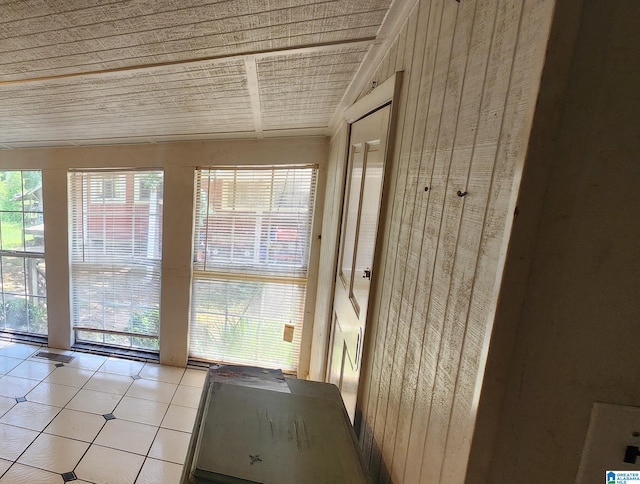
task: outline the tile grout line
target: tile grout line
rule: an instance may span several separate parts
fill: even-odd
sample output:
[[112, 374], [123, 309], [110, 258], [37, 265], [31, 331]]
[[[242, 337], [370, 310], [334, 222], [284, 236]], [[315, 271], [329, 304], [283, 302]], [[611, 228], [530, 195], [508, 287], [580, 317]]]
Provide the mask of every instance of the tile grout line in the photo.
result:
[[[182, 385], [183, 380], [189, 367], [184, 368], [178, 382], [165, 381], [161, 379], [145, 378], [140, 375], [144, 368], [147, 364], [158, 365], [156, 361], [142, 361], [114, 356], [116, 358], [132, 362], [142, 363], [143, 365], [135, 375], [129, 375], [132, 379], [122, 395], [97, 390], [93, 390], [85, 388], [87, 384], [92, 378], [98, 374], [103, 373], [107, 375], [126, 376], [119, 373], [112, 373], [104, 371], [99, 371], [109, 360], [110, 356], [104, 356], [105, 360], [96, 369], [86, 368], [79, 366], [72, 366], [66, 363], [64, 366], [77, 370], [91, 372], [89, 378], [79, 387], [63, 384], [65, 383], [54, 383], [57, 385], [76, 389], [76, 391], [63, 407], [47, 404], [45, 405], [59, 409], [55, 415], [45, 426], [42, 430], [37, 431], [38, 435], [18, 456], [15, 460], [6, 462], [12, 462], [9, 467], [0, 477], [4, 476], [11, 468], [16, 463], [32, 468], [56, 474], [62, 474], [54, 472], [49, 469], [43, 469], [27, 464], [17, 462], [33, 444], [45, 431], [54, 420], [60, 415], [63, 410], [75, 411], [91, 415], [100, 415], [95, 413], [68, 408], [69, 403], [84, 389], [110, 395], [117, 395], [120, 397], [114, 407], [113, 412], [122, 402], [124, 398], [131, 389], [135, 381], [139, 379], [143, 379], [151, 382], [173, 384], [175, 386], [168, 403], [162, 402], [155, 399], [147, 399], [131, 396], [128, 398], [139, 398], [139, 399], [167, 405], [161, 417], [158, 425], [153, 425], [155, 432], [151, 444], [145, 454], [140, 454], [106, 446], [103, 447], [143, 457], [143, 462], [136, 475], [135, 481], [139, 478], [145, 463], [149, 459], [155, 459], [149, 455], [154, 444], [162, 428], [162, 424], [167, 416], [172, 405], [179, 408], [192, 409], [192, 407], [185, 405], [181, 405], [172, 403], [180, 387], [183, 386], [189, 388], [201, 388], [201, 385]], [[97, 445], [96, 440], [107, 424], [106, 419], [99, 430], [90, 442], [75, 438], [59, 436], [47, 433], [45, 434], [88, 444], [87, 448], [76, 464], [73, 469], [74, 473], [80, 463], [85, 457], [92, 446]], [[58, 368], [55, 368], [42, 378], [38, 380], [29, 378], [16, 377], [38, 382], [35, 386], [26, 393], [25, 397], [38, 386], [42, 383], [55, 384], [50, 381], [44, 381]], [[16, 358], [10, 357], [21, 361], [21, 362], [9, 371], [12, 371], [18, 366], [25, 362], [40, 362], [32, 358], [40, 350], [35, 350], [25, 357]], [[182, 434], [190, 435], [193, 432], [186, 432], [182, 430], [164, 428], [165, 430], [178, 432]], [[170, 460], [156, 459], [164, 463], [184, 466], [184, 463], [178, 464]], [[85, 354], [92, 355], [94, 354], [75, 350], [70, 355], [76, 354], [80, 355]], [[17, 403], [8, 410], [2, 415], [4, 416], [17, 405]], [[4, 373], [1, 378], [8, 375], [8, 373]], [[147, 423], [137, 422], [138, 423], [148, 425]], [[31, 403], [43, 404], [39, 402], [33, 402]], [[18, 428], [24, 428], [26, 427], [14, 426]], [[132, 377], [138, 375], [138, 379]], [[45, 346], [40, 345], [40, 349]], [[4, 424], [11, 426], [13, 424]], [[120, 419], [126, 421], [126, 419]]]

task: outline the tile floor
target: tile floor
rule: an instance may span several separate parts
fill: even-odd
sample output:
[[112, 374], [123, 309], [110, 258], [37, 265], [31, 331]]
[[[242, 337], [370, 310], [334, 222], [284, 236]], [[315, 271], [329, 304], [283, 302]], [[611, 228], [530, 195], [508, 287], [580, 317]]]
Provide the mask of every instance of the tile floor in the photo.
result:
[[[178, 368], [117, 358], [110, 358], [79, 352], [62, 352], [38, 346], [0, 340], [0, 483], [72, 483], [117, 484], [175, 484], [179, 482], [205, 375], [203, 370]], [[74, 356], [72, 361], [62, 364], [34, 356], [39, 351], [62, 353]]]

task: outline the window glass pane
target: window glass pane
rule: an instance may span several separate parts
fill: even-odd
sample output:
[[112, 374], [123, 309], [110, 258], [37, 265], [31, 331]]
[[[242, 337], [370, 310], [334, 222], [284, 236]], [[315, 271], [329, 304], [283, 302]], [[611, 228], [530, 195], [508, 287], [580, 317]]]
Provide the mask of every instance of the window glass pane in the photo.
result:
[[351, 175], [348, 187], [347, 197], [348, 200], [343, 217], [347, 217], [344, 223], [344, 232], [342, 236], [342, 244], [340, 272], [342, 278], [345, 285], [350, 285], [351, 279], [352, 269], [354, 261], [354, 244], [357, 224], [358, 212], [360, 201], [361, 189], [364, 161], [364, 150], [361, 147], [352, 153], [351, 162], [353, 166], [350, 171]]
[[4, 299], [3, 312], [5, 328], [21, 332], [29, 332], [29, 318], [27, 300], [24, 296], [17, 296], [5, 294]]
[[24, 227], [25, 247], [28, 252], [44, 252], [44, 225], [43, 214], [39, 213], [25, 213], [24, 216], [25, 229]]
[[25, 295], [26, 293], [25, 270], [25, 258], [19, 257], [14, 257], [2, 256], [2, 268], [3, 292], [12, 294]]
[[2, 171], [0, 174], [0, 193], [1, 197], [0, 210], [4, 211], [21, 212], [23, 209], [23, 190], [22, 171]]
[[40, 171], [23, 171], [22, 174], [23, 187], [22, 200], [25, 213], [26, 212], [37, 213], [43, 213], [42, 188], [42, 176]]
[[315, 169], [311, 167], [256, 167], [248, 168], [199, 170], [196, 175], [196, 207], [194, 247], [194, 268], [190, 352], [192, 356], [209, 360], [252, 364], [296, 370], [302, 330], [315, 186]]
[[367, 306], [370, 288], [370, 276], [374, 253], [377, 231], [378, 215], [382, 193], [383, 171], [383, 162], [382, 153], [378, 150], [367, 151], [365, 170], [366, 175], [362, 187], [362, 198], [356, 245], [356, 250], [352, 294], [356, 307], [360, 308]]
[[47, 312], [46, 297], [27, 297], [27, 305], [29, 332], [35, 334], [47, 334]]
[[2, 212], [0, 220], [0, 229], [2, 250], [20, 251], [21, 252], [25, 250], [24, 243], [24, 237], [23, 212]]

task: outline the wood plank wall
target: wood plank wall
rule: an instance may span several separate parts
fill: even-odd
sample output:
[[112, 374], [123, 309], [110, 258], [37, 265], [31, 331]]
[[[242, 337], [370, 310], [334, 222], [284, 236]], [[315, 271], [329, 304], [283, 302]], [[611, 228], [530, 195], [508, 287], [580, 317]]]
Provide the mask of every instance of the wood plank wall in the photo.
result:
[[[360, 442], [375, 481], [401, 483], [464, 483], [487, 339], [496, 302], [503, 259], [543, 64], [554, 0], [421, 0], [367, 85], [375, 80], [380, 84], [397, 70], [404, 70], [392, 164], [389, 215], [382, 226], [381, 264], [374, 270], [383, 280], [373, 298], [358, 405]], [[333, 275], [341, 186], [328, 193], [324, 224], [319, 287], [329, 292]], [[345, 138], [342, 129], [333, 137], [329, 179], [343, 184]], [[330, 318], [330, 295], [319, 295], [315, 322], [327, 325]]]

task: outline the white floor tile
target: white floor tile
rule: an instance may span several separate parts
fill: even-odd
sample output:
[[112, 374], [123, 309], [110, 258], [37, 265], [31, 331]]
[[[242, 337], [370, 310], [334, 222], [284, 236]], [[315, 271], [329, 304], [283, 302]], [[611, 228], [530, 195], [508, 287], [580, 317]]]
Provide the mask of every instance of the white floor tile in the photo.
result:
[[193, 408], [174, 405], [170, 405], [161, 425], [161, 427], [173, 430], [190, 433], [192, 432], [197, 413], [197, 409]]
[[37, 381], [6, 375], [0, 378], [0, 396], [11, 397], [9, 398], [23, 397], [39, 384]]
[[25, 360], [23, 362], [8, 373], [10, 376], [14, 376], [29, 379], [41, 381], [51, 373], [56, 368], [54, 364], [30, 360]]
[[181, 481], [180, 480], [183, 466], [177, 464], [150, 458], [147, 458], [145, 461], [139, 476], [135, 484], [175, 484]]
[[177, 390], [171, 402], [172, 404], [177, 405], [190, 407], [194, 408], [198, 408], [200, 401], [202, 390], [201, 388], [189, 386], [180, 385]]
[[22, 359], [0, 356], [0, 375], [8, 373], [13, 369], [19, 365], [23, 361]]
[[128, 376], [137, 375], [141, 371], [144, 366], [144, 362], [141, 362], [116, 358], [108, 358], [98, 371], [102, 372], [118, 374]]
[[43, 432], [86, 442], [92, 442], [105, 424], [104, 416], [67, 409], [63, 409], [44, 430]]
[[107, 359], [107, 357], [84, 353], [76, 352], [72, 354], [73, 358], [70, 362], [65, 364], [66, 365], [72, 367], [95, 371], [99, 369], [104, 363]]
[[50, 375], [46, 377], [44, 381], [52, 383], [70, 386], [80, 388], [90, 379], [94, 372], [89, 370], [84, 370], [67, 366], [56, 368]]
[[60, 474], [50, 472], [17, 463], [15, 463], [4, 476], [0, 479], [0, 483], [14, 484], [23, 483], [54, 484], [60, 484], [62, 481]]
[[96, 445], [92, 445], [80, 462], [75, 471], [79, 479], [98, 484], [125, 483], [133, 483], [135, 480], [144, 461], [144, 457], [139, 455], [108, 448]]
[[74, 410], [82, 411], [101, 415], [105, 414], [112, 413], [122, 397], [118, 395], [91, 390], [81, 389], [67, 405], [66, 408]]
[[41, 350], [43, 347], [13, 342], [1, 348], [0, 349], [0, 356], [10, 357], [15, 358], [25, 359], [29, 357], [37, 351]]
[[126, 394], [126, 396], [156, 401], [163, 403], [170, 403], [176, 391], [178, 385], [159, 381], [140, 379], [133, 382]]
[[126, 376], [100, 372], [96, 372], [86, 384], [83, 388], [93, 390], [120, 395], [124, 395], [134, 381], [130, 376]]
[[190, 368], [187, 368], [179, 385], [193, 386], [194, 387], [202, 388], [204, 384], [206, 376], [206, 370], [202, 370]]
[[16, 398], [2, 397], [0, 395], [0, 417], [1, 417], [13, 407], [17, 403], [15, 399]]
[[166, 382], [168, 383], [179, 384], [186, 369], [183, 368], [150, 363], [146, 363], [144, 367], [140, 372], [141, 377], [148, 380], [154, 380]]
[[158, 428], [154, 426], [118, 419], [108, 420], [99, 434], [95, 441], [95, 444], [141, 455], [146, 456], [152, 444], [157, 432]]
[[3, 445], [0, 445], [0, 458], [12, 461], [16, 460], [29, 445], [35, 440], [38, 435], [38, 432], [8, 425], [0, 424], [0, 441]]
[[60, 408], [38, 403], [26, 401], [27, 402], [18, 403], [0, 419], [0, 423], [21, 427], [37, 431], [42, 431], [60, 411]]
[[162, 403], [125, 396], [117, 406], [113, 413], [117, 418], [150, 425], [158, 426], [161, 424], [169, 405]]
[[58, 473], [69, 472], [73, 470], [82, 457], [89, 446], [88, 443], [43, 433], [34, 441], [18, 460], [19, 463], [36, 467]]
[[190, 434], [166, 429], [160, 428], [149, 453], [149, 457], [180, 464], [184, 464], [191, 436]]
[[79, 388], [45, 382], [38, 384], [38, 385], [26, 395], [27, 400], [40, 403], [47, 404], [60, 407], [64, 407], [73, 397], [79, 390]]

